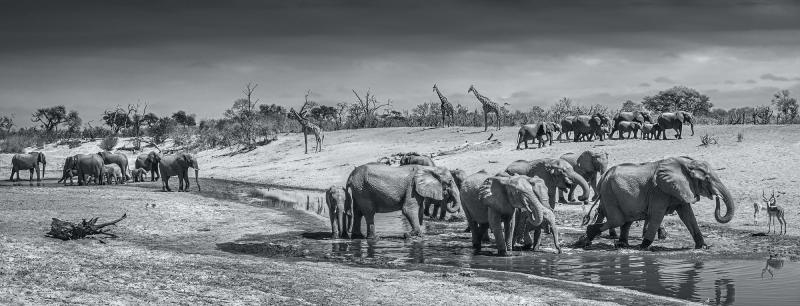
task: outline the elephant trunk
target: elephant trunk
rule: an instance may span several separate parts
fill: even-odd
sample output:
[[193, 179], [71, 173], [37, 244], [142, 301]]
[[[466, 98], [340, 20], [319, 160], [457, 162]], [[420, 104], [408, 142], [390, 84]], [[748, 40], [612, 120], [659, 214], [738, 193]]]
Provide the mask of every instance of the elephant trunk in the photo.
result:
[[588, 199], [589, 194], [590, 190], [589, 186], [587, 182], [581, 175], [574, 171], [571, 171], [566, 174], [573, 181], [573, 185], [575, 183], [579, 184], [582, 190], [582, 194], [579, 198], [579, 200], [583, 201]]
[[[717, 222], [722, 223], [727, 223], [731, 221], [734, 215], [735, 209], [735, 204], [731, 195], [726, 187], [722, 183], [717, 181], [718, 182], [713, 183], [714, 192], [716, 196], [716, 205], [714, 213], [715, 218]], [[725, 203], [726, 207], [726, 213], [724, 216], [720, 215], [720, 196]]]
[[460, 193], [458, 189], [455, 185], [455, 183], [452, 183], [453, 187], [450, 188], [449, 192], [452, 199], [452, 201], [447, 201], [446, 208], [447, 212], [450, 213], [457, 213], [461, 208], [461, 200]]
[[337, 226], [337, 230], [339, 235], [339, 237], [333, 237], [335, 238], [346, 237], [347, 235], [347, 224], [345, 223], [344, 214], [344, 207], [337, 207], [336, 216], [338, 222]]
[[527, 193], [526, 191], [525, 195], [526, 205], [525, 210], [530, 213], [531, 224], [535, 227], [537, 227], [541, 225], [543, 221], [544, 215], [543, 209], [546, 209], [544, 203], [540, 203], [538, 197], [532, 193]]

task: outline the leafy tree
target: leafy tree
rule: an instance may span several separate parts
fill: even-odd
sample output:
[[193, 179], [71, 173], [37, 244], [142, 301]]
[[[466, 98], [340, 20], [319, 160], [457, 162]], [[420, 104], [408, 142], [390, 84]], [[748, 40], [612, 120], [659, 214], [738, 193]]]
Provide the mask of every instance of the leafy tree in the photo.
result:
[[177, 112], [172, 114], [172, 118], [176, 123], [185, 127], [190, 126], [194, 126], [196, 125], [195, 116], [194, 114], [188, 115], [185, 111], [181, 110]]
[[627, 112], [642, 111], [644, 108], [642, 104], [641, 103], [637, 103], [630, 100], [628, 100], [623, 103], [621, 109], [620, 107], [620, 112]]
[[164, 142], [169, 134], [174, 131], [177, 124], [172, 118], [168, 117], [163, 117], [158, 119], [158, 120], [148, 131], [153, 140], [154, 143], [159, 144]]
[[674, 112], [679, 110], [691, 112], [695, 115], [707, 115], [713, 105], [709, 101], [709, 97], [698, 92], [697, 90], [683, 86], [677, 86], [660, 92], [657, 95], [644, 97], [643, 105], [648, 110], [660, 113], [667, 112]]
[[80, 131], [80, 128], [82, 124], [82, 120], [80, 117], [78, 112], [74, 110], [73, 110], [68, 113], [66, 120], [66, 123], [68, 127], [68, 132], [71, 133], [76, 133]]
[[153, 113], [152, 112], [144, 115], [141, 121], [148, 126], [148, 128], [153, 126], [159, 119], [159, 117]]
[[774, 94], [772, 99], [772, 103], [776, 106], [777, 110], [783, 115], [783, 123], [793, 123], [798, 114], [798, 103], [796, 99], [790, 96], [789, 90], [781, 90]]
[[43, 108], [37, 109], [32, 115], [31, 121], [35, 123], [35, 122], [39, 122], [40, 126], [47, 132], [52, 132], [57, 129], [58, 125], [65, 123], [67, 119], [67, 113], [64, 105], [54, 106], [55, 107]]
[[114, 134], [118, 134], [122, 128], [126, 128], [132, 124], [132, 121], [127, 112], [118, 107], [114, 110], [106, 110], [103, 115], [102, 119], [105, 125], [109, 126]]
[[2, 116], [4, 117], [0, 117], [0, 129], [4, 129], [6, 133], [10, 133], [13, 126], [14, 126], [13, 119], [12, 117], [6, 116]]

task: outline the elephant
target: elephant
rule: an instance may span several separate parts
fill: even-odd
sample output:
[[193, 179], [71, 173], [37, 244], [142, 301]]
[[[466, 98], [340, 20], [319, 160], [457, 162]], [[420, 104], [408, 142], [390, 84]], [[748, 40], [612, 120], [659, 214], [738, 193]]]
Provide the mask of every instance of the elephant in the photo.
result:
[[395, 167], [374, 163], [357, 166], [350, 174], [347, 180], [346, 186], [348, 194], [348, 201], [353, 210], [352, 238], [362, 238], [361, 225], [361, 217], [366, 218], [368, 239], [376, 238], [374, 218], [375, 213], [383, 213], [401, 210], [412, 227], [412, 231], [404, 236], [422, 236], [420, 224], [423, 217], [424, 202], [428, 200], [443, 201], [447, 203], [446, 210], [451, 213], [457, 212], [461, 206], [461, 201], [457, 184], [450, 171], [443, 167], [438, 167], [414, 165]]
[[[588, 246], [595, 237], [604, 230], [616, 227], [622, 227], [617, 246], [627, 246], [630, 227], [634, 221], [645, 220], [645, 232], [639, 248], [644, 249], [649, 248], [652, 243], [665, 215], [676, 211], [695, 241], [695, 248], [708, 247], [705, 243], [691, 206], [703, 196], [710, 199], [716, 197], [715, 220], [720, 223], [729, 223], [735, 214], [735, 202], [728, 190], [714, 171], [709, 163], [684, 156], [637, 164], [627, 163], [614, 166], [609, 169], [600, 181], [600, 197], [597, 204], [597, 219], [595, 223], [588, 226], [585, 234], [576, 242], [576, 246]], [[725, 215], [721, 215], [720, 198], [725, 202], [726, 210]]]
[[88, 176], [93, 177], [93, 179], [97, 185], [103, 185], [104, 183], [103, 179], [105, 176], [104, 162], [101, 156], [97, 154], [79, 154], [74, 156], [73, 156], [71, 168], [76, 169], [78, 173], [78, 185], [88, 185], [86, 178]]
[[568, 140], [569, 138], [569, 132], [573, 132], [574, 120], [575, 122], [576, 117], [574, 116], [568, 116], [561, 120], [560, 125], [560, 131], [558, 137], [557, 135], [557, 140], [561, 140], [562, 139], [561, 137], [563, 133]]
[[64, 166], [62, 172], [62, 176], [59, 180], [58, 183], [64, 182], [66, 186], [67, 184], [66, 180], [69, 179], [69, 184], [74, 185], [73, 177], [77, 177], [78, 173], [77, 169], [74, 167], [75, 163], [75, 156], [70, 156], [65, 159]]
[[611, 132], [609, 138], [613, 137], [614, 132], [618, 131], [618, 126], [620, 122], [628, 121], [629, 122], [638, 122], [642, 124], [647, 123], [653, 123], [652, 118], [648, 112], [642, 111], [634, 111], [632, 112], [621, 112], [616, 115], [613, 120], [613, 124]]
[[171, 176], [178, 176], [179, 184], [179, 192], [189, 192], [189, 183], [188, 168], [194, 168], [196, 183], [199, 191], [201, 191], [198, 179], [198, 175], [199, 169], [197, 161], [191, 154], [185, 153], [180, 153], [175, 155], [163, 156], [159, 161], [158, 165], [161, 177], [163, 183], [162, 190], [169, 192], [173, 191], [169, 188], [169, 180]]
[[123, 177], [122, 180], [125, 181], [131, 180], [127, 173], [128, 165], [129, 161], [127, 155], [120, 153], [112, 153], [108, 151], [102, 151], [97, 153], [99, 155], [103, 158], [104, 164], [108, 165], [109, 164], [116, 164], [121, 169], [127, 170], [122, 172]]
[[[448, 202], [444, 200], [440, 201], [430, 200], [425, 200], [424, 215], [433, 218], [437, 218], [441, 220], [445, 220], [447, 213], [446, 205], [448, 205]], [[460, 169], [455, 169], [450, 171], [457, 186], [460, 190], [462, 182], [466, 176], [465, 172]], [[434, 207], [432, 213], [430, 211], [430, 206]]]
[[646, 123], [642, 125], [641, 129], [642, 135], [642, 139], [653, 139], [657, 136], [660, 131], [660, 126], [656, 123], [654, 124], [650, 123]]
[[[525, 248], [531, 248], [533, 244], [530, 239], [527, 230], [545, 225], [555, 226], [555, 216], [544, 199], [547, 192], [541, 179], [520, 175], [509, 176], [504, 174], [493, 176], [481, 171], [465, 178], [462, 187], [461, 200], [470, 229], [472, 238], [473, 250], [476, 254], [480, 252], [484, 235], [490, 226], [495, 236], [498, 256], [507, 256], [508, 252], [512, 250], [515, 236], [523, 235], [527, 237]], [[525, 229], [516, 230], [516, 225], [518, 221], [525, 224]], [[557, 245], [558, 231], [553, 229], [554, 239]]]
[[151, 181], [156, 181], [160, 178], [158, 170], [158, 163], [160, 162], [161, 156], [157, 153], [152, 151], [147, 154], [142, 154], [138, 156], [135, 162], [135, 169], [143, 169], [148, 172], [150, 172]]
[[109, 185], [114, 183], [119, 184], [123, 184], [124, 182], [121, 169], [115, 164], [109, 164], [104, 166], [105, 177], [104, 178]]
[[[575, 153], [567, 153], [560, 156], [560, 159], [565, 161], [571, 165], [575, 172], [579, 174], [589, 183], [594, 195], [593, 200], [599, 196], [598, 189], [598, 182], [607, 169], [608, 167], [608, 153], [602, 152], [597, 152], [588, 150], [583, 152], [579, 155]], [[570, 186], [568, 196], [569, 201], [574, 201], [574, 194], [575, 186]]]
[[147, 171], [145, 169], [141, 168], [135, 168], [137, 169], [131, 170], [131, 178], [132, 176], [134, 182], [144, 182], [147, 175]]
[[351, 227], [352, 219], [352, 207], [346, 206], [347, 202], [346, 199], [347, 193], [344, 187], [337, 185], [332, 185], [326, 192], [326, 203], [328, 207], [332, 233], [332, 239], [343, 238], [348, 238], [349, 234], [348, 233]]
[[524, 143], [526, 150], [528, 147], [528, 141], [534, 141], [538, 140], [538, 147], [546, 146], [543, 136], [548, 136], [549, 144], [552, 145], [554, 131], [558, 131], [561, 129], [553, 122], [543, 122], [536, 124], [528, 124], [521, 126], [518, 133], [516, 150], [520, 150], [520, 144]]
[[435, 166], [435, 164], [430, 157], [421, 155], [415, 152], [411, 152], [403, 155], [400, 160], [400, 165], [416, 165]]
[[[29, 170], [30, 174], [29, 181], [32, 185], [34, 169], [36, 173], [37, 183], [44, 177], [46, 164], [46, 158], [44, 153], [40, 152], [33, 152], [26, 154], [16, 154], [13, 156], [11, 161], [12, 165], [12, 169], [10, 181], [14, 181], [15, 172], [17, 177], [16, 181], [19, 181], [19, 174], [20, 170]], [[42, 163], [41, 174], [39, 168], [39, 163]]]
[[638, 122], [624, 121], [619, 123], [617, 126], [617, 131], [619, 131], [619, 139], [623, 139], [623, 133], [627, 133], [625, 139], [630, 139], [631, 132], [633, 134], [633, 138], [638, 140], [638, 133], [642, 126], [642, 124]]
[[591, 116], [585, 115], [581, 115], [576, 117], [573, 123], [574, 141], [576, 142], [580, 141], [581, 137], [585, 136], [588, 141], [592, 140], [593, 136], [597, 135], [602, 142], [604, 139], [604, 134], [601, 129], [603, 119], [597, 114]]
[[668, 129], [672, 129], [676, 131], [676, 139], [681, 139], [682, 135], [683, 123], [689, 123], [691, 128], [692, 136], [694, 136], [694, 129], [693, 118], [692, 114], [684, 111], [678, 111], [674, 113], [663, 113], [659, 116], [657, 120], [659, 125], [661, 129], [657, 135], [657, 139], [661, 137], [659, 137], [663, 132], [663, 137], [662, 139], [666, 140], [666, 132]]
[[512, 174], [526, 175], [530, 177], [538, 177], [543, 180], [548, 191], [548, 201], [551, 209], [555, 209], [556, 199], [556, 191], [561, 188], [565, 189], [575, 183], [579, 184], [583, 193], [579, 198], [580, 202], [588, 199], [589, 192], [589, 188], [588, 184], [584, 178], [574, 170], [572, 166], [566, 161], [560, 159], [546, 158], [531, 161], [521, 160], [513, 162], [506, 168], [505, 173]]

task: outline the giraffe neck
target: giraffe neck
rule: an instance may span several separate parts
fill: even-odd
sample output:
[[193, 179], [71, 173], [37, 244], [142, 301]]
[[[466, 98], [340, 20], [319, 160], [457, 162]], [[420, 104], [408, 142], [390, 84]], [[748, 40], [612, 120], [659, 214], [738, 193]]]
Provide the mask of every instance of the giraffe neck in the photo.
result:
[[490, 101], [484, 96], [480, 94], [477, 90], [473, 88], [473, 92], [476, 97], [483, 105], [487, 105]]
[[448, 102], [447, 98], [440, 92], [438, 88], [435, 89], [438, 96], [439, 97], [442, 104], [447, 104]]

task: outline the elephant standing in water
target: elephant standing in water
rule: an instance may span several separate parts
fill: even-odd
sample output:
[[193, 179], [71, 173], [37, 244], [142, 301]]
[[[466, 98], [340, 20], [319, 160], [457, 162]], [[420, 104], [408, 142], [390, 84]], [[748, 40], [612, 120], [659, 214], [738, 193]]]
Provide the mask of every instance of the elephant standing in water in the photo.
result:
[[[16, 181], [19, 181], [19, 172], [22, 170], [30, 170], [30, 175], [29, 181], [31, 185], [33, 181], [33, 174], [35, 169], [37, 181], [39, 183], [44, 176], [46, 165], [46, 159], [44, 153], [38, 152], [33, 152], [26, 154], [15, 154], [12, 158], [12, 169], [10, 181], [14, 181], [15, 172], [17, 177]], [[41, 174], [39, 168], [39, 163], [42, 164]]]
[[452, 174], [446, 168], [415, 165], [395, 167], [374, 163], [370, 163], [355, 168], [348, 177], [346, 185], [348, 196], [353, 212], [352, 238], [362, 238], [361, 225], [361, 217], [366, 218], [368, 239], [377, 238], [375, 231], [374, 217], [375, 213], [383, 213], [401, 210], [413, 229], [405, 236], [422, 236], [420, 224], [423, 217], [424, 204], [425, 200], [442, 201], [448, 203], [446, 207], [448, 212], [455, 213], [460, 209], [461, 201], [458, 187]]
[[588, 199], [589, 192], [589, 188], [588, 184], [584, 178], [574, 170], [572, 166], [566, 161], [559, 159], [543, 158], [531, 161], [519, 160], [512, 163], [506, 168], [506, 173], [524, 175], [531, 177], [538, 177], [543, 180], [548, 191], [548, 199], [551, 209], [555, 209], [556, 199], [556, 190], [563, 189], [569, 188], [573, 184], [579, 184], [583, 192], [578, 200], [584, 201]]
[[150, 173], [151, 181], [157, 181], [160, 177], [158, 171], [158, 164], [160, 161], [160, 154], [152, 151], [147, 154], [142, 154], [138, 156], [135, 162], [135, 169], [143, 169]]
[[332, 233], [332, 239], [343, 238], [348, 238], [349, 236], [348, 232], [350, 229], [352, 221], [352, 207], [348, 206], [346, 200], [347, 194], [345, 188], [337, 185], [332, 185], [326, 192], [326, 203], [328, 207]]
[[[676, 134], [676, 139], [682, 139], [682, 131], [684, 123], [690, 124], [692, 136], [694, 136], [694, 131], [693, 118], [692, 114], [684, 111], [678, 111], [674, 113], [663, 113], [658, 117], [657, 122], [660, 128], [656, 139], [660, 138], [664, 140], [667, 138], [666, 133], [667, 130], [671, 129], [675, 130]], [[662, 132], [664, 138], [660, 137]]]
[[179, 191], [189, 192], [189, 183], [188, 168], [194, 168], [196, 183], [199, 191], [201, 191], [198, 179], [199, 168], [196, 159], [191, 154], [185, 153], [181, 153], [174, 155], [162, 157], [158, 165], [161, 177], [163, 183], [162, 190], [170, 192], [169, 182], [170, 176], [178, 176], [179, 184]]
[[[494, 234], [498, 255], [505, 256], [512, 250], [515, 236], [524, 235], [525, 239], [524, 248], [529, 249], [538, 244], [542, 226], [551, 226], [556, 248], [560, 251], [558, 244], [558, 232], [555, 227], [555, 216], [545, 200], [547, 192], [541, 179], [518, 175], [511, 176], [505, 175], [492, 176], [482, 171], [464, 178], [461, 194], [462, 203], [472, 237], [473, 250], [476, 254], [480, 252], [482, 239], [490, 226]], [[532, 243], [529, 234], [529, 230], [536, 230], [536, 239]]]
[[101, 156], [103, 160], [105, 165], [112, 164], [116, 164], [122, 171], [122, 182], [130, 180], [130, 178], [128, 175], [128, 163], [129, 163], [127, 155], [120, 153], [112, 153], [108, 151], [103, 151], [96, 154]]
[[[645, 231], [640, 248], [648, 248], [652, 243], [665, 215], [676, 211], [694, 239], [695, 248], [707, 247], [690, 205], [700, 200], [701, 196], [711, 198], [716, 197], [715, 220], [720, 223], [728, 223], [734, 217], [735, 203], [728, 190], [707, 162], [685, 157], [672, 157], [662, 160], [637, 164], [628, 163], [617, 165], [609, 169], [600, 181], [600, 195], [596, 223], [588, 226], [585, 235], [576, 242], [577, 247], [588, 246], [594, 238], [604, 230], [616, 227], [622, 227], [617, 246], [627, 246], [630, 227], [634, 221], [646, 220]], [[725, 202], [726, 208], [725, 216], [720, 214], [720, 197]]]
[[97, 185], [103, 185], [104, 183], [103, 179], [105, 176], [104, 162], [101, 156], [97, 154], [77, 154], [70, 160], [75, 163], [69, 167], [78, 171], [78, 185], [88, 185], [86, 177], [90, 175]]
[[[570, 164], [575, 172], [579, 174], [589, 183], [591, 188], [594, 193], [593, 199], [595, 199], [599, 196], [598, 189], [598, 182], [607, 169], [608, 167], [608, 153], [587, 150], [579, 155], [571, 152], [563, 155], [559, 158]], [[575, 201], [574, 197], [575, 185], [569, 187], [568, 200], [572, 202]]]

